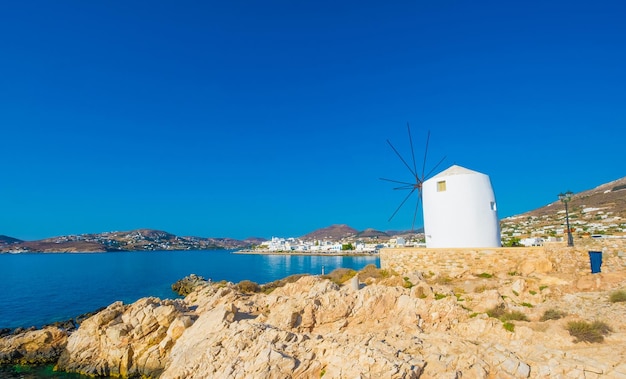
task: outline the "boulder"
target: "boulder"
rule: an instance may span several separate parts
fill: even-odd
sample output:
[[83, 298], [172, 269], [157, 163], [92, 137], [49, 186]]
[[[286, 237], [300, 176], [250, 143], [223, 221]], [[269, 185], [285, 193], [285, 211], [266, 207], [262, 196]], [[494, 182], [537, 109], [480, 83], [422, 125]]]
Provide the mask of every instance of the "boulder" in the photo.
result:
[[0, 340], [0, 364], [47, 364], [56, 362], [65, 348], [68, 340], [68, 332], [60, 328], [52, 326], [48, 326], [38, 330], [26, 330], [3, 336]]

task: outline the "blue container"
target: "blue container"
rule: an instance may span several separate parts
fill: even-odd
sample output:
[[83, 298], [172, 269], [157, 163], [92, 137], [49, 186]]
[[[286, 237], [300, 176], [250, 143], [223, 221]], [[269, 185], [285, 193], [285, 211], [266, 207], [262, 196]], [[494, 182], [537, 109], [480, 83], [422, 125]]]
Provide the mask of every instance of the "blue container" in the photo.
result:
[[600, 251], [589, 251], [588, 253], [590, 258], [591, 272], [592, 273], [597, 273], [601, 272], [602, 258], [602, 252]]

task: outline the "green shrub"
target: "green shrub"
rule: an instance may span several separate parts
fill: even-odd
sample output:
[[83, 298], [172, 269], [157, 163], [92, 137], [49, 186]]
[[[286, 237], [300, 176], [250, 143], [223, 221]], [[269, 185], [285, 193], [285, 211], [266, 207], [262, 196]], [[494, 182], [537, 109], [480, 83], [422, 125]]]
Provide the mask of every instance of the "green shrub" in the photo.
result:
[[543, 291], [545, 289], [549, 287], [546, 285], [541, 285], [539, 288], [540, 291]]
[[575, 338], [574, 342], [584, 342], [599, 343], [604, 341], [604, 336], [609, 334], [612, 330], [606, 323], [599, 321], [595, 321], [591, 323], [584, 321], [570, 321], [566, 327], [571, 336]]
[[403, 287], [405, 288], [409, 288], [409, 289], [413, 287], [413, 283], [410, 281], [408, 277], [406, 277], [402, 278], [404, 279]]
[[515, 325], [513, 323], [509, 322], [503, 322], [503, 325], [504, 329], [510, 332], [514, 332], [515, 328]]
[[609, 299], [611, 303], [622, 302], [626, 302], [626, 291], [622, 290], [618, 290], [611, 293]]
[[435, 300], [439, 300], [444, 298], [448, 296], [447, 295], [438, 293], [435, 293], [434, 298], [435, 296]]
[[536, 291], [532, 290], [531, 290], [528, 292], [532, 295], [536, 295], [538, 293]]
[[516, 296], [519, 296], [519, 293], [517, 291], [513, 290], [512, 289], [512, 293]]
[[521, 303], [522, 306], [530, 308], [533, 308], [533, 305], [529, 303], [525, 302]]
[[484, 272], [482, 273], [477, 275], [477, 277], [482, 278], [486, 278], [486, 279], [494, 277], [492, 276], [494, 275]]
[[562, 317], [566, 316], [566, 313], [562, 311], [555, 309], [549, 309], [544, 312], [544, 313], [540, 319], [540, 321], [555, 320], [561, 319]]

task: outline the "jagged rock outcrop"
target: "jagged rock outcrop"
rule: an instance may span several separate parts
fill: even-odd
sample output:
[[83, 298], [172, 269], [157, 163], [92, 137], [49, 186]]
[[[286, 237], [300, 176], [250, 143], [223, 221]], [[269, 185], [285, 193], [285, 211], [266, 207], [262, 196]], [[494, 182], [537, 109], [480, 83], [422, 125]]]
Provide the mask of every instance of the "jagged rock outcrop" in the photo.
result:
[[[534, 268], [530, 277], [519, 273], [508, 273], [501, 276], [468, 276], [458, 279], [435, 276], [429, 279], [422, 273], [385, 277], [359, 285], [339, 285], [317, 276], [305, 276], [268, 293], [243, 293], [232, 283], [199, 284], [185, 299], [169, 300], [146, 298], [129, 305], [115, 303], [85, 321], [70, 337], [57, 366], [61, 369], [95, 375], [143, 376], [163, 379], [202, 378], [356, 378], [495, 378], [626, 377], [625, 304], [608, 302], [608, 292], [626, 287], [626, 270], [588, 276], [593, 285], [581, 289], [572, 278], [548, 275]], [[613, 331], [602, 344], [575, 343], [565, 327], [572, 320], [603, 320], [609, 323]], [[503, 322], [485, 314], [495, 308], [508, 312], [523, 313], [528, 321], [511, 321], [505, 329]], [[564, 319], [540, 321], [542, 314], [551, 307], [563, 311]]]
[[188, 308], [181, 300], [160, 300], [156, 298], [143, 298], [130, 305], [125, 305], [120, 302], [114, 303], [102, 311], [84, 321], [78, 330], [69, 337], [66, 349], [61, 356], [58, 363], [58, 369], [92, 375], [100, 375], [130, 377], [142, 375], [156, 377], [160, 374], [167, 360], [170, 349], [186, 328], [191, 325], [196, 316], [188, 313]]
[[210, 282], [201, 276], [194, 274], [190, 274], [190, 275], [179, 280], [174, 283], [171, 287], [173, 291], [182, 296], [186, 296], [195, 290], [198, 286], [202, 286], [206, 285]]
[[67, 343], [68, 333], [66, 330], [53, 326], [49, 326], [44, 328], [36, 330], [31, 330], [15, 331], [0, 338], [0, 364], [41, 364], [56, 363]]

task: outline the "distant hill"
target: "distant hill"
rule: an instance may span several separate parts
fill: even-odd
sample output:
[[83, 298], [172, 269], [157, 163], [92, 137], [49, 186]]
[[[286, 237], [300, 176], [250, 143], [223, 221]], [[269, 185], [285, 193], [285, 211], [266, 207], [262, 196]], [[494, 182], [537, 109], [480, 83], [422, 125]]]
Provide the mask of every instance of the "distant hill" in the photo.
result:
[[329, 240], [338, 241], [345, 238], [355, 236], [359, 231], [344, 224], [336, 224], [328, 227], [322, 228], [309, 233], [299, 238], [305, 240]]
[[[626, 177], [619, 179], [573, 195], [571, 200], [568, 204], [568, 209], [570, 220], [570, 225], [574, 230], [576, 236], [599, 234], [626, 235]], [[540, 208], [517, 215], [501, 219], [501, 228], [503, 237], [520, 236], [525, 237], [529, 236], [546, 237], [560, 235], [556, 232], [565, 229], [565, 210], [564, 205], [558, 198], [553, 202]]]
[[357, 238], [389, 238], [390, 236], [385, 232], [380, 231], [370, 228], [366, 229], [366, 230], [359, 232], [354, 236]]
[[299, 238], [303, 240], [325, 240], [338, 242], [344, 240], [354, 240], [387, 239], [394, 236], [405, 236], [423, 233], [423, 229], [419, 229], [414, 231], [380, 231], [370, 228], [361, 231], [344, 224], [337, 224], [322, 228], [309, 233]]
[[131, 231], [115, 232], [109, 232], [94, 234], [71, 235], [44, 239], [36, 241], [22, 241], [9, 237], [5, 237], [0, 240], [0, 252], [96, 252], [119, 251], [142, 251], [165, 250], [204, 250], [248, 248], [257, 243], [257, 239], [250, 241], [243, 241], [227, 238], [181, 237], [164, 231], [148, 229], [139, 229]]
[[24, 241], [11, 237], [3, 235], [0, 235], [0, 246], [5, 245], [14, 244], [19, 243]]

